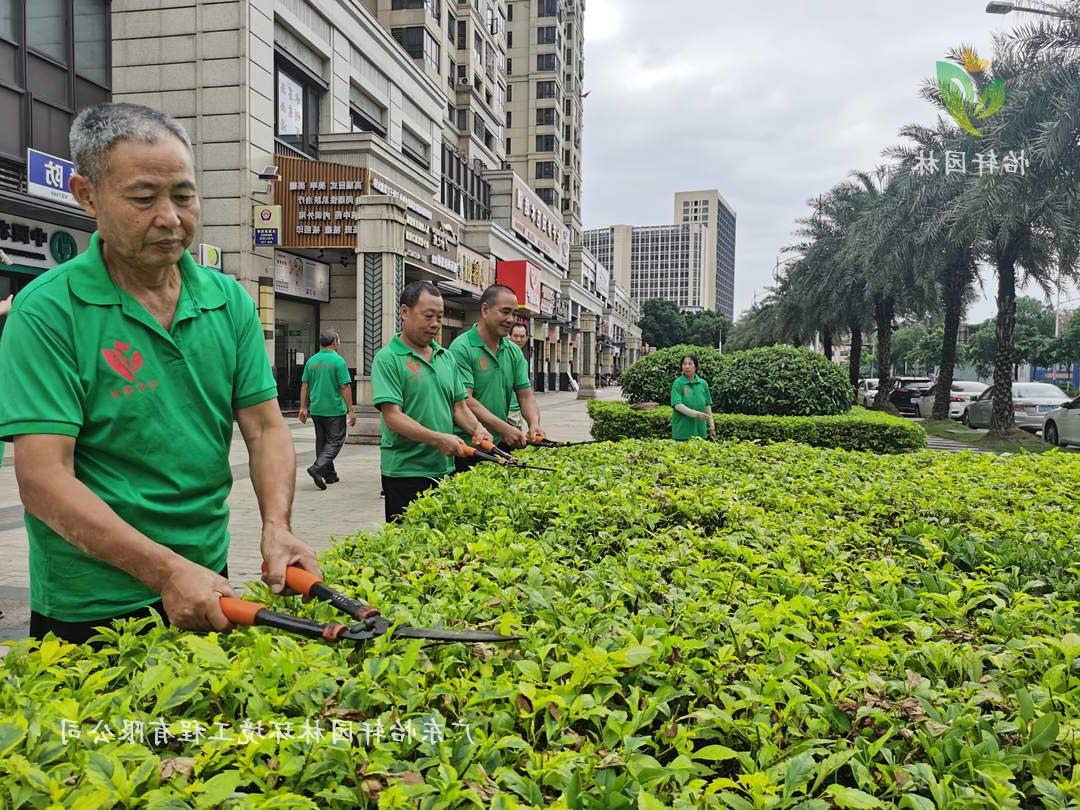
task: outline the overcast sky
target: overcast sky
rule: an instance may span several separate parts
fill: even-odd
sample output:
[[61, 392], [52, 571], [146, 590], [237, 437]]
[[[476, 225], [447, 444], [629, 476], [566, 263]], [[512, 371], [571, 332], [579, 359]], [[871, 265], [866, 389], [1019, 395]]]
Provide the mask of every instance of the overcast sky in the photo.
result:
[[[936, 111], [918, 95], [922, 81], [935, 75], [935, 62], [952, 46], [971, 43], [985, 59], [992, 56], [992, 33], [1011, 26], [1017, 15], [986, 15], [982, 0], [587, 0], [586, 37], [583, 204], [585, 228], [621, 224], [670, 224], [675, 190], [716, 188], [737, 211], [736, 316], [770, 283], [779, 251], [793, 242], [794, 219], [807, 211], [806, 201], [843, 180], [852, 169], [872, 169], [883, 161], [881, 150], [898, 142], [897, 130], [907, 122], [934, 123]], [[982, 300], [967, 316], [973, 321], [993, 316], [994, 304]]]

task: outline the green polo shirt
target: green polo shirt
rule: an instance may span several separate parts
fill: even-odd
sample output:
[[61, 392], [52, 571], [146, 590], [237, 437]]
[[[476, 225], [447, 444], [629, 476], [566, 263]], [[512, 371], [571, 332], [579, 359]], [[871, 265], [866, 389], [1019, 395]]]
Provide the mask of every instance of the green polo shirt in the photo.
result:
[[[227, 499], [232, 482], [229, 454], [235, 412], [276, 397], [277, 392], [254, 302], [234, 279], [197, 265], [186, 251], [180, 261], [181, 289], [171, 330], [166, 331], [137, 300], [112, 282], [101, 256], [101, 239], [95, 232], [86, 252], [38, 277], [19, 294], [0, 340], [0, 380], [13, 381], [0, 398], [0, 440], [26, 434], [51, 434], [75, 437], [75, 476], [134, 528], [192, 561], [218, 572], [226, 564], [229, 544]], [[121, 571], [82, 552], [27, 513], [32, 610], [65, 622], [104, 620], [158, 601], [159, 595]]]
[[[402, 341], [398, 334], [377, 353], [372, 363], [371, 378], [374, 406], [389, 403], [400, 406], [405, 414], [428, 429], [443, 433], [454, 433], [453, 406], [467, 396], [455, 362], [448, 350], [433, 341], [431, 360], [425, 360]], [[390, 431], [382, 418], [380, 448], [381, 474], [388, 477], [441, 477], [454, 472], [454, 460], [430, 445], [408, 439]]]
[[[670, 397], [672, 407], [681, 403], [694, 410], [701, 411], [712, 404], [711, 393], [707, 382], [696, 375], [692, 380], [688, 380], [684, 375], [680, 375], [673, 381]], [[691, 418], [673, 410], [671, 427], [673, 440], [685, 440], [695, 437], [708, 437], [708, 425], [707, 421]]]
[[309, 385], [309, 411], [312, 416], [331, 417], [345, 415], [347, 411], [346, 404], [341, 392], [341, 387], [349, 383], [351, 379], [346, 362], [334, 349], [324, 347], [321, 351], [309, 358], [304, 367], [302, 382]]
[[[495, 354], [487, 347], [479, 333], [477, 325], [473, 325], [470, 329], [460, 335], [451, 343], [450, 350], [456, 359], [464, 387], [473, 391], [473, 396], [493, 415], [505, 421], [511, 409], [515, 391], [530, 388], [528, 365], [520, 348], [507, 337], [501, 338]], [[470, 438], [466, 432], [456, 429], [457, 434], [466, 439]]]

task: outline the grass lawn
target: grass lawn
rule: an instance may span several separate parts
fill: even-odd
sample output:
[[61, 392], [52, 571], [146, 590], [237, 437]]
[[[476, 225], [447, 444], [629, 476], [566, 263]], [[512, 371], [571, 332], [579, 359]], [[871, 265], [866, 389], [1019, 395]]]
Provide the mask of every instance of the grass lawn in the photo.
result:
[[928, 435], [972, 445], [975, 448], [995, 453], [1043, 453], [1053, 449], [1042, 438], [1021, 430], [1014, 430], [1008, 439], [990, 439], [987, 432], [983, 430], [972, 430], [953, 420], [943, 421], [925, 420], [920, 423]]

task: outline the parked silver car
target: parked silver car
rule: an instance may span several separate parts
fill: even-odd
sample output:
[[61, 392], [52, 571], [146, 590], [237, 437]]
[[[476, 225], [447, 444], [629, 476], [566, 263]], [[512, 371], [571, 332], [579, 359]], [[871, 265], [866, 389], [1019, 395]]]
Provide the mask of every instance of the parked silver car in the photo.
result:
[[[1047, 415], [1071, 399], [1057, 386], [1046, 383], [1012, 383], [1013, 408], [1016, 427], [1035, 433], [1042, 430]], [[977, 399], [966, 406], [962, 418], [963, 423], [973, 428], [989, 427], [991, 420], [993, 387], [986, 389]]]
[[[950, 392], [950, 402], [948, 414], [950, 418], [960, 420], [967, 405], [988, 388], [986, 384], [974, 381], [953, 380]], [[937, 384], [921, 397], [918, 405], [920, 417], [927, 419], [931, 418], [936, 398]]]

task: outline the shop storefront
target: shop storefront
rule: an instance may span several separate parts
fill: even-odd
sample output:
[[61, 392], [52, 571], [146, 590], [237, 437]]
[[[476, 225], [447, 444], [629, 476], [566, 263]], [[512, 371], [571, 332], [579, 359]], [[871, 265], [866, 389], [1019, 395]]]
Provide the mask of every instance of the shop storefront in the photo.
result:
[[330, 268], [328, 264], [279, 250], [275, 251], [274, 302], [274, 367], [280, 405], [285, 411], [299, 408], [301, 380], [305, 361], [319, 351], [320, 317], [320, 304], [330, 302]]

